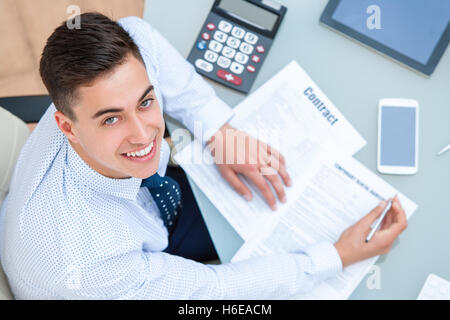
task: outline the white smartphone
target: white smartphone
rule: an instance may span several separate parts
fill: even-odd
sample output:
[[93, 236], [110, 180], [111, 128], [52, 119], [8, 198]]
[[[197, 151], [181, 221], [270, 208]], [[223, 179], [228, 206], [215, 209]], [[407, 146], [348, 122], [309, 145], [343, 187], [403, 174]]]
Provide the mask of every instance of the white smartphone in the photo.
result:
[[386, 98], [379, 101], [378, 114], [378, 146], [377, 167], [379, 172], [390, 174], [415, 174], [418, 170], [418, 145], [419, 115], [419, 105], [416, 100], [408, 99]]

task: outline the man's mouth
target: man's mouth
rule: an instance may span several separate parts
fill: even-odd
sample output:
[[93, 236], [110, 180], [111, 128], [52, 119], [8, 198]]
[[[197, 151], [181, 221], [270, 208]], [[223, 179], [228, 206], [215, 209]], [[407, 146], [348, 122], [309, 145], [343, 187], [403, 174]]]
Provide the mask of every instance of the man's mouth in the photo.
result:
[[147, 161], [153, 158], [156, 152], [156, 137], [147, 147], [137, 150], [130, 152], [120, 154], [129, 160], [138, 161], [140, 162]]

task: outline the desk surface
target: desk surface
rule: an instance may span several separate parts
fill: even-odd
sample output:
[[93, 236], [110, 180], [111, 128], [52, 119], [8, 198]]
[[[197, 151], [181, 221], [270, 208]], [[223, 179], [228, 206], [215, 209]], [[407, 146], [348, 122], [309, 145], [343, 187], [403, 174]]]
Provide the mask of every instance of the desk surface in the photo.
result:
[[[450, 142], [450, 49], [446, 51], [435, 71], [428, 79], [330, 30], [319, 24], [319, 18], [328, 0], [278, 0], [289, 9], [265, 62], [254, 84], [252, 91], [259, 87], [293, 59], [297, 61], [369, 143], [354, 157], [417, 203], [419, 207], [409, 222], [408, 229], [400, 236], [391, 252], [378, 260], [381, 289], [369, 289], [367, 285], [368, 275], [353, 293], [350, 299], [416, 299], [429, 273], [433, 273], [450, 280], [450, 241], [448, 236], [450, 229], [450, 152], [438, 157], [437, 152]], [[400, 97], [416, 99], [420, 105], [419, 152], [419, 172], [412, 176], [399, 176], [381, 175], [376, 170], [377, 134], [377, 103], [381, 97]], [[144, 17], [166, 37], [183, 55], [187, 56], [214, 0], [179, 1], [175, 0], [147, 0]], [[222, 262], [228, 262], [243, 241], [192, 181], [191, 183]], [[208, 80], [214, 87], [219, 97], [234, 107], [247, 96]]]

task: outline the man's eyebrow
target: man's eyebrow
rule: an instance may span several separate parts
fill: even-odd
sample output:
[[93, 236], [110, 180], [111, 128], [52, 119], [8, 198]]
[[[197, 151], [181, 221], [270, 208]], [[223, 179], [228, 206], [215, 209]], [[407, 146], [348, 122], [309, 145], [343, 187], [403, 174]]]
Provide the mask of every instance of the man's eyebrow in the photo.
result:
[[[92, 119], [95, 119], [107, 113], [114, 113], [123, 111], [123, 108], [110, 108], [106, 109], [103, 109], [96, 112], [92, 117]], [[138, 103], [145, 98], [146, 95], [154, 89], [153, 85], [151, 85], [144, 91], [143, 95], [139, 98]]]
[[149, 93], [154, 89], [153, 85], [150, 85], [144, 92], [140, 99], [139, 98], [138, 103], [145, 98], [145, 96]]

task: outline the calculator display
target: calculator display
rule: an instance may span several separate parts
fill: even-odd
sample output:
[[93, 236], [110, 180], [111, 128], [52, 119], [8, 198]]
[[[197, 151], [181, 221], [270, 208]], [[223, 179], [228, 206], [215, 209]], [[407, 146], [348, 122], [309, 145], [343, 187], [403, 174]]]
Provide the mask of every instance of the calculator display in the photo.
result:
[[262, 29], [265, 29], [271, 31], [275, 25], [279, 16], [269, 11], [252, 4], [246, 1], [238, 0], [221, 0], [219, 6], [219, 8], [228, 12], [229, 14], [241, 19]]

